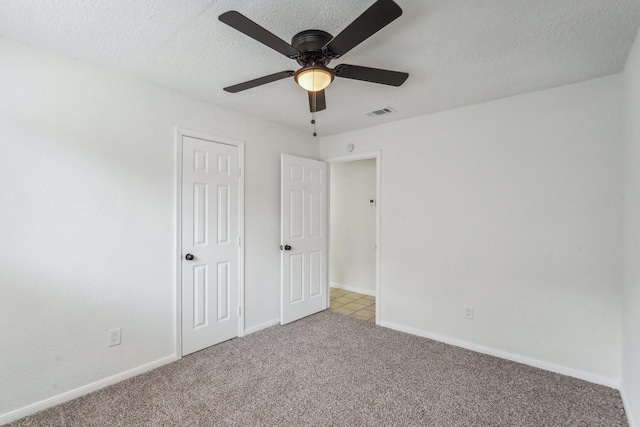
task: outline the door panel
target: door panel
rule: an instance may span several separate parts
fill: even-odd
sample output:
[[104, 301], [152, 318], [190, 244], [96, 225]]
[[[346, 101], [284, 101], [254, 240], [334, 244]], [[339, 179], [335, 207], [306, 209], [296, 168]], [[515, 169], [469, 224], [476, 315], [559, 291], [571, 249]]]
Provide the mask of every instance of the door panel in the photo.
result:
[[282, 252], [281, 257], [281, 323], [284, 324], [312, 314], [327, 308], [327, 290], [326, 263], [327, 241], [326, 229], [327, 171], [326, 163], [319, 161], [282, 154], [281, 233]]
[[310, 296], [313, 297], [320, 296], [322, 293], [322, 272], [323, 264], [322, 259], [323, 251], [314, 251], [309, 253], [309, 284]]
[[[238, 330], [238, 149], [234, 146], [183, 136], [182, 141], [182, 303], [182, 355], [188, 354], [237, 336]], [[185, 258], [186, 254], [191, 254], [195, 257], [191, 261]]]
[[217, 287], [218, 295], [217, 293], [218, 309], [218, 321], [228, 320], [230, 315], [230, 305], [231, 301], [230, 296], [231, 285], [230, 280], [230, 262], [219, 262], [217, 266], [217, 271], [218, 275], [217, 282]]
[[193, 265], [193, 319], [194, 329], [197, 329], [206, 325], [208, 317], [207, 312], [208, 305], [207, 302], [207, 265]]

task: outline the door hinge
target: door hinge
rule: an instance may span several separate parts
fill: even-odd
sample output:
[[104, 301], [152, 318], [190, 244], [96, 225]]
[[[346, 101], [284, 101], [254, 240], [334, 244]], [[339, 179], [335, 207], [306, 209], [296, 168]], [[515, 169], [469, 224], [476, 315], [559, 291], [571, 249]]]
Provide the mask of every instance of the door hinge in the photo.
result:
[[241, 306], [238, 306], [237, 313], [238, 311], [238, 316], [241, 316], [242, 312], [241, 314], [242, 311]]
[[241, 177], [241, 169], [239, 166], [238, 171], [238, 177]]
[[241, 237], [238, 237], [238, 246], [241, 246]]

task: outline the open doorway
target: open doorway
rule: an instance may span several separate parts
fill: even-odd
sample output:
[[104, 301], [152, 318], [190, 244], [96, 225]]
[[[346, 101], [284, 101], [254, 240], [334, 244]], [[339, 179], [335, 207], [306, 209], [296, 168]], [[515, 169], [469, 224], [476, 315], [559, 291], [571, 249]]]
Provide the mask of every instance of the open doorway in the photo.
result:
[[328, 275], [330, 287], [330, 309], [338, 313], [374, 323], [378, 323], [380, 318], [379, 253], [379, 222], [380, 196], [379, 173], [380, 153], [369, 153], [353, 154], [324, 160], [330, 163], [329, 220], [329, 268]]

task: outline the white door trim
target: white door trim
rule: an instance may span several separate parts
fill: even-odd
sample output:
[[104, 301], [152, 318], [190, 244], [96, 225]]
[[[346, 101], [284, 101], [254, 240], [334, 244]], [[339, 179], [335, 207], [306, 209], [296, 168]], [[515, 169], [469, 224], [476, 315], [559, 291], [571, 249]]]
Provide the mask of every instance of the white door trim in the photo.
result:
[[244, 318], [245, 314], [244, 299], [244, 290], [245, 286], [244, 277], [244, 180], [245, 173], [244, 168], [244, 141], [236, 140], [231, 138], [219, 136], [199, 131], [176, 127], [175, 146], [176, 153], [175, 184], [175, 213], [176, 217], [175, 228], [175, 254], [174, 258], [175, 272], [175, 330], [175, 349], [176, 359], [180, 359], [182, 355], [182, 299], [181, 295], [182, 265], [182, 215], [181, 211], [182, 191], [182, 140], [184, 136], [238, 147], [238, 165], [240, 173], [238, 184], [238, 234], [240, 243], [238, 247], [238, 303], [240, 311], [238, 318], [238, 337], [244, 336]]
[[[376, 220], [375, 229], [376, 235], [375, 239], [376, 243], [375, 264], [375, 286], [376, 308], [376, 324], [380, 324], [381, 320], [381, 283], [380, 279], [381, 275], [380, 271], [381, 263], [381, 208], [382, 204], [381, 191], [381, 151], [376, 151], [353, 153], [337, 156], [322, 158], [322, 160], [328, 163], [330, 168], [332, 163], [337, 163], [369, 159], [376, 159]], [[330, 279], [330, 240], [331, 232], [329, 226], [329, 215], [327, 215], [328, 242], [327, 255], [327, 278]], [[329, 213], [330, 205], [330, 195], [327, 201]]]

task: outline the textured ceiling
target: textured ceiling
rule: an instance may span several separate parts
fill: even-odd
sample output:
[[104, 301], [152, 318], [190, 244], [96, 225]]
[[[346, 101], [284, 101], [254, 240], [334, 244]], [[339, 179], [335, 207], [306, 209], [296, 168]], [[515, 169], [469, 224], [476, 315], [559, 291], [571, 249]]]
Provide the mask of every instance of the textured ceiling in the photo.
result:
[[[318, 133], [323, 136], [366, 127], [382, 123], [613, 74], [622, 71], [631, 44], [640, 24], [640, 0], [396, 0], [404, 12], [401, 17], [329, 66], [345, 63], [409, 72], [410, 78], [399, 88], [337, 78], [326, 90], [327, 110], [317, 113]], [[307, 29], [320, 29], [336, 35], [372, 4], [374, 0], [261, 0], [257, 1], [207, 0], [1, 0], [0, 5], [0, 36], [124, 73], [213, 104], [260, 117], [290, 127], [311, 132], [307, 95], [290, 78], [235, 94], [223, 92], [223, 87], [284, 70], [297, 69], [296, 63], [218, 21], [217, 17], [227, 10], [237, 10], [288, 42], [295, 33]], [[398, 111], [387, 116], [367, 117], [366, 112], [389, 106]]]

